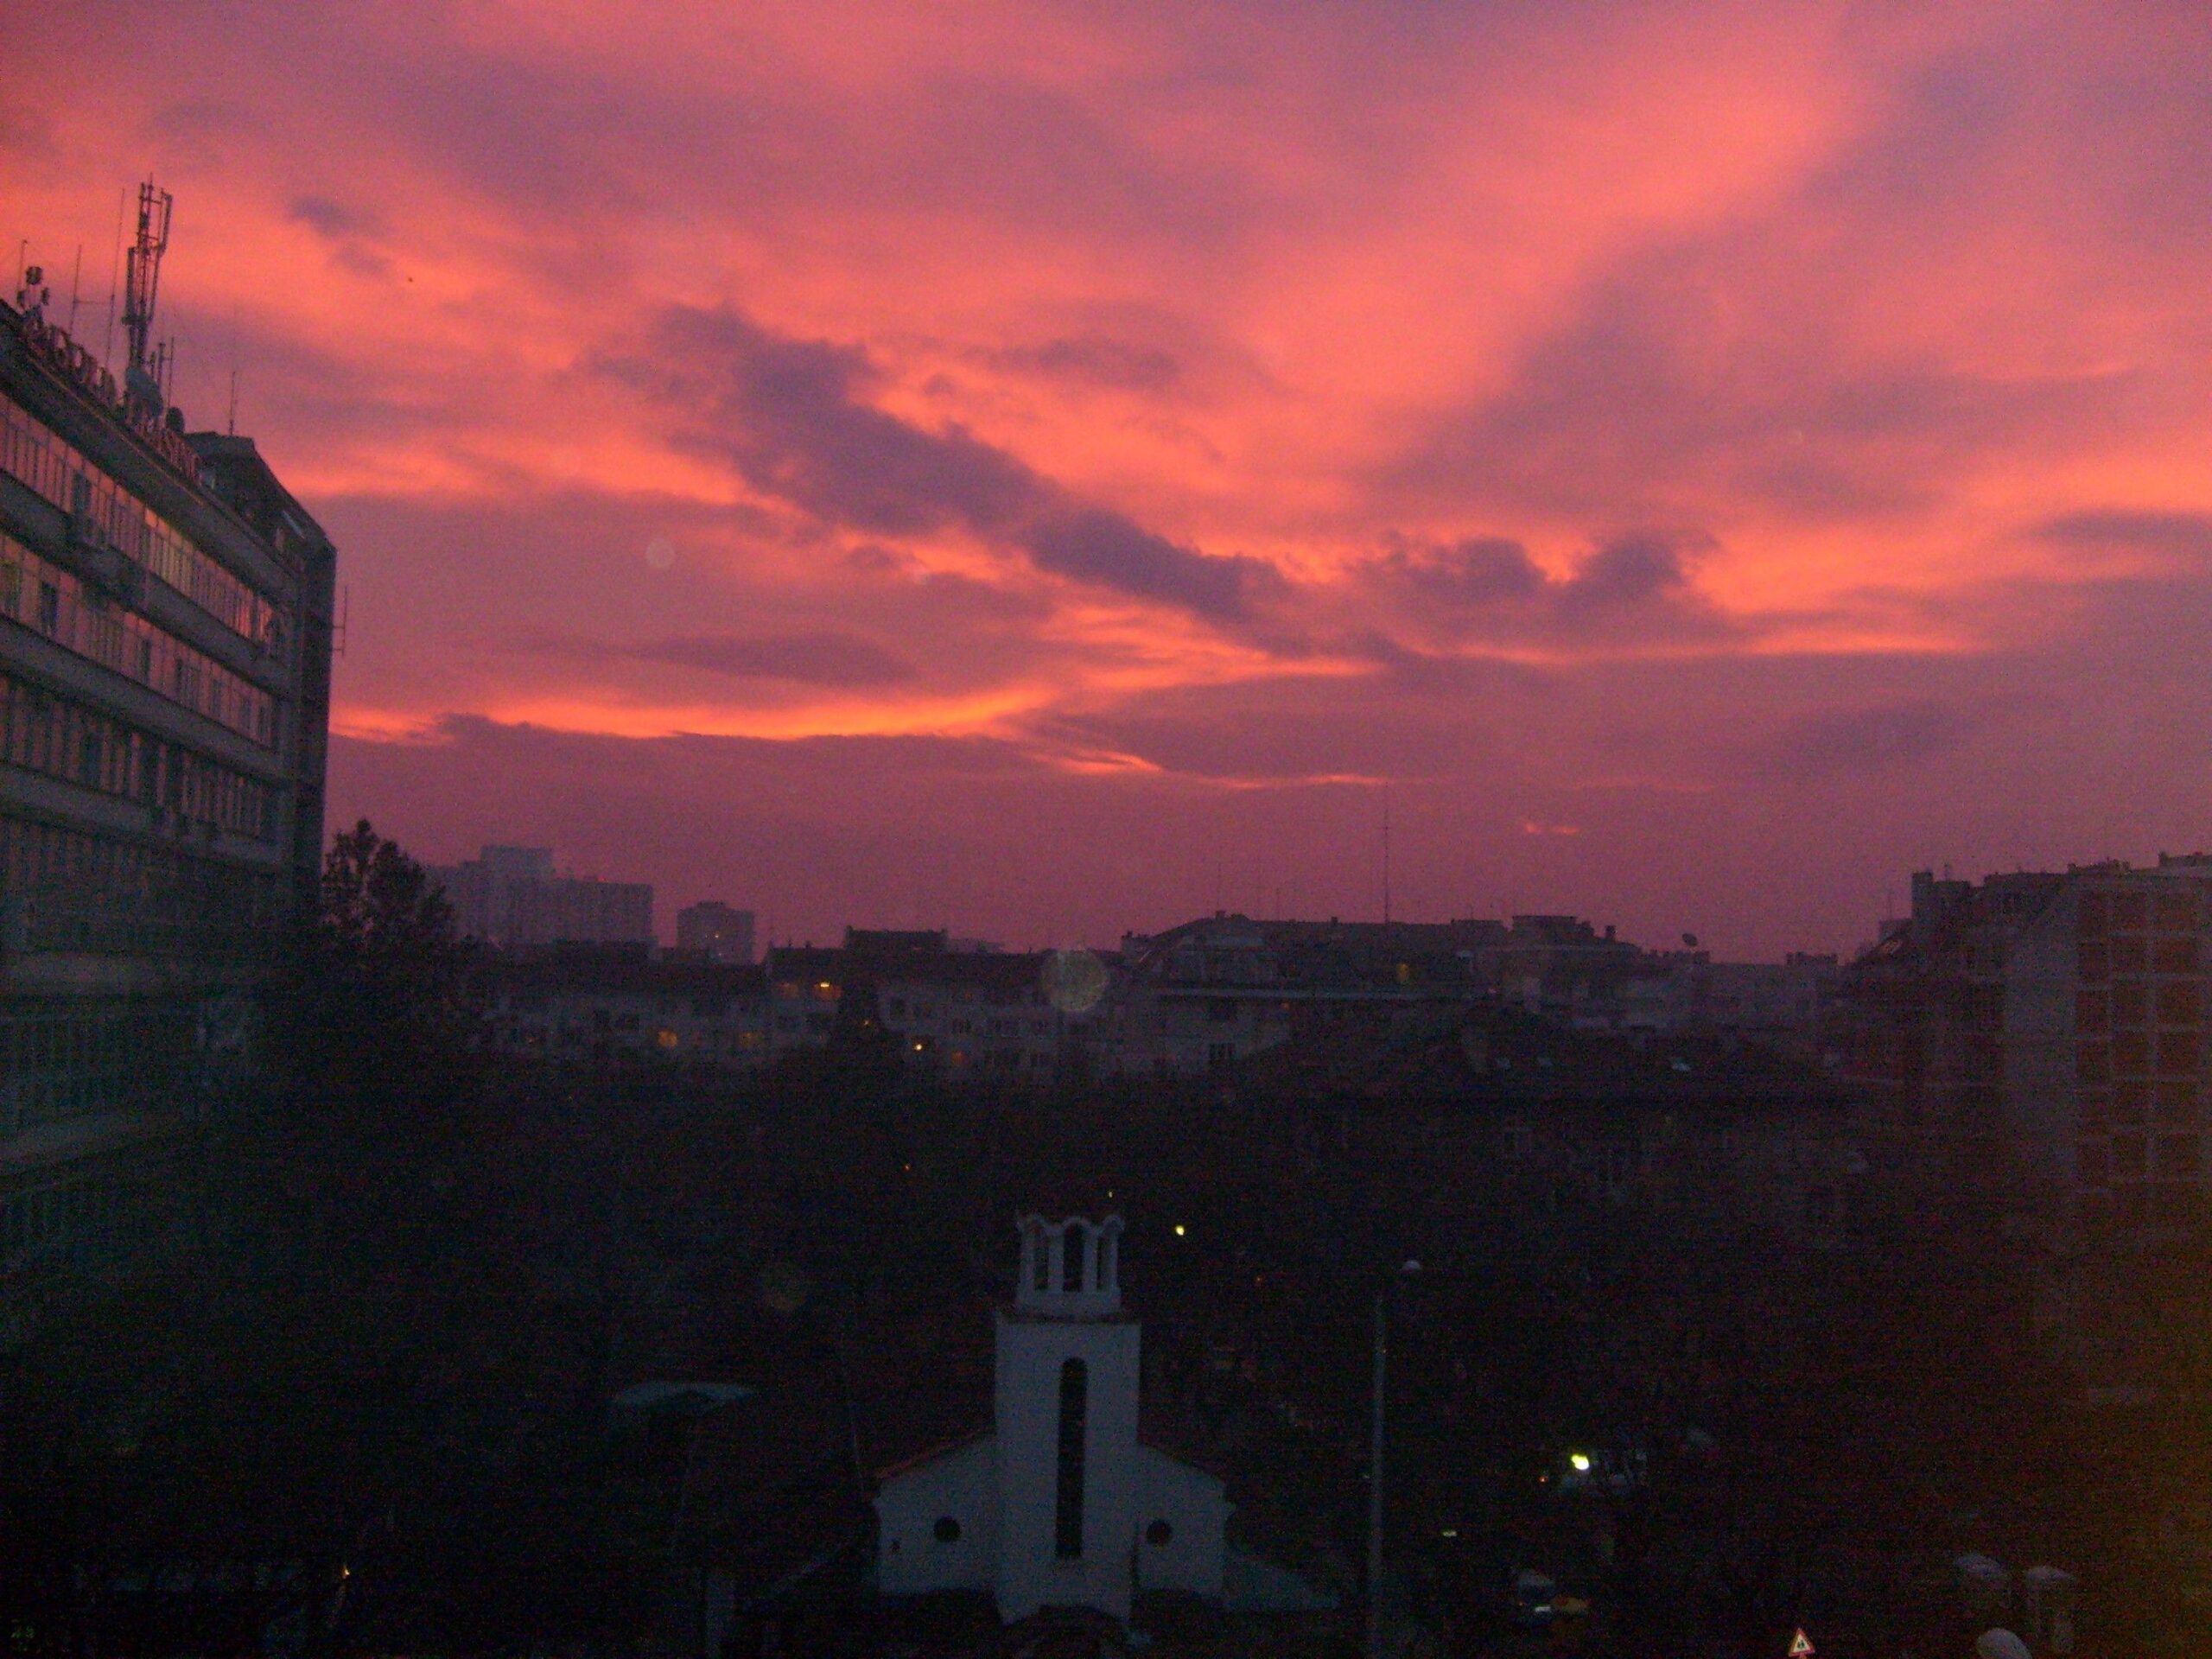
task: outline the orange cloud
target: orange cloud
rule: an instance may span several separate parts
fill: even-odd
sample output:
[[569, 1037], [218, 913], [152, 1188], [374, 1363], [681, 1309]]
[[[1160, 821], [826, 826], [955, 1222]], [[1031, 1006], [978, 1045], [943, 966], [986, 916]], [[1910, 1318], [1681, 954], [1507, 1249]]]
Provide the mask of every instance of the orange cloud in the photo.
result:
[[[2040, 858], [2181, 834], [2202, 789], [2125, 779], [2132, 745], [2072, 712], [2139, 683], [2204, 613], [2212, 243], [2196, 209], [2212, 23], [2201, 11], [1505, 4], [1474, 10], [1218, 3], [1154, 13], [1042, 6], [796, 5], [313, 7], [256, 22], [95, 1], [56, 13], [0, 61], [0, 227], [60, 270], [86, 247], [77, 332], [101, 335], [115, 189], [154, 168], [181, 199], [163, 298], [188, 413], [211, 422], [239, 370], [240, 421], [340, 538], [353, 613], [337, 715], [366, 781], [376, 747], [451, 731], [551, 732], [651, 745], [694, 733], [799, 760], [817, 741], [948, 740], [1012, 747], [1038, 799], [1075, 787], [1331, 802], [1387, 779], [1494, 796], [1456, 860], [1535, 858], [1569, 823], [1585, 860], [1618, 835], [1766, 860], [1818, 810], [1904, 815], [1887, 856]], [[2081, 828], [2063, 846], [1923, 798], [1944, 768], [1965, 768]], [[1608, 818], [1576, 803], [1624, 778], [1643, 815]], [[458, 835], [459, 810], [423, 805], [423, 835]]]

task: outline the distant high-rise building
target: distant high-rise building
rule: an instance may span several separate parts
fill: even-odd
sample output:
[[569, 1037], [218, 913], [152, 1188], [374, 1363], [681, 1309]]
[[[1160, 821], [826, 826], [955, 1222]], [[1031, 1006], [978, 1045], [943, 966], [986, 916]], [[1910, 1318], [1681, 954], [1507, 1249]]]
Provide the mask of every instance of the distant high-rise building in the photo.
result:
[[2212, 859], [2197, 855], [2143, 868], [2116, 863], [1989, 877], [1979, 885], [1922, 873], [1913, 877], [1911, 916], [1850, 966], [1836, 1039], [1846, 1074], [1868, 1093], [1896, 1163], [1954, 1207], [2039, 1211], [2057, 1223], [2190, 1224], [2201, 1217], [2209, 1168], [2204, 1141], [2212, 1069], [2205, 1033], [2212, 1015]]
[[652, 944], [653, 888], [648, 884], [612, 882], [556, 873], [550, 849], [486, 845], [479, 859], [433, 870], [453, 906], [460, 933], [504, 950], [524, 950], [558, 944]]
[[755, 918], [753, 911], [737, 909], [720, 901], [702, 901], [679, 911], [677, 917], [677, 944], [681, 950], [702, 953], [711, 961], [747, 964], [753, 961]]
[[[251, 1080], [259, 1064], [262, 996], [315, 906], [321, 845], [335, 556], [330, 542], [245, 436], [186, 433], [154, 370], [135, 361], [125, 385], [44, 316], [35, 277], [11, 306], [0, 304], [0, 1347], [10, 1344], [50, 1289], [162, 1235], [176, 1162], [211, 1109]], [[166, 199], [149, 188], [133, 282], [165, 238]]]

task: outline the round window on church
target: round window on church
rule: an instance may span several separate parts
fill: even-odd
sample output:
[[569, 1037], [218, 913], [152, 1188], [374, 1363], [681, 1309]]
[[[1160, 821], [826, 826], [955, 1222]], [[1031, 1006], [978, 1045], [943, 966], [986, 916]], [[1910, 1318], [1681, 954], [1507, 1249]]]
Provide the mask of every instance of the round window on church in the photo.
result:
[[1166, 1518], [1155, 1518], [1147, 1527], [1145, 1535], [1147, 1543], [1156, 1548], [1166, 1547], [1173, 1538], [1173, 1527]]
[[948, 1516], [940, 1517], [934, 1522], [933, 1535], [938, 1542], [946, 1544], [956, 1542], [960, 1539], [962, 1533], [961, 1525], [956, 1518]]

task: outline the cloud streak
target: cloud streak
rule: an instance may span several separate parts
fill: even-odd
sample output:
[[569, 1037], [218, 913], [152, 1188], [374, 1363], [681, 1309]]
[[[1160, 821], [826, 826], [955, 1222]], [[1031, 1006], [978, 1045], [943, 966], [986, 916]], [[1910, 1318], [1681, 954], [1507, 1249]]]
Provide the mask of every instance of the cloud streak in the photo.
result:
[[[336, 696], [349, 730], [442, 734], [437, 742], [342, 744], [334, 798], [447, 857], [480, 839], [544, 838], [690, 896], [700, 881], [833, 931], [832, 895], [1029, 938], [1211, 908], [1243, 857], [1309, 907], [1359, 912], [1379, 781], [1428, 849], [1432, 906], [1609, 909], [1625, 926], [1765, 947], [1850, 944], [1904, 866], [2138, 855], [2202, 838], [2202, 646], [2212, 628], [2211, 226], [2189, 180], [2212, 141], [2212, 16], [2201, 9], [1492, 5], [1196, 7], [758, 5], [296, 8], [243, 30], [208, 7], [89, 0], [56, 10], [0, 57], [0, 229], [56, 272], [85, 245], [91, 316], [119, 188], [152, 166], [180, 199], [162, 301], [195, 424], [228, 405], [341, 543], [353, 623]], [[715, 849], [736, 822], [777, 852], [757, 868]]]

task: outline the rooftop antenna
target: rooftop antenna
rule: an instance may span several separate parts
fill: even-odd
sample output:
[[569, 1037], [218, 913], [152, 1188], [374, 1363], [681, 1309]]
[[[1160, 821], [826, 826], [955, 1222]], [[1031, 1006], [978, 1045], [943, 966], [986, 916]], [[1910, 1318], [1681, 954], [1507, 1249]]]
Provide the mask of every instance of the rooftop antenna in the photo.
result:
[[238, 370], [234, 366], [230, 373], [229, 397], [226, 435], [236, 436], [238, 391]]
[[80, 300], [79, 293], [82, 267], [83, 245], [81, 241], [77, 245], [72, 279], [68, 331], [73, 340]]
[[149, 179], [141, 185], [136, 241], [126, 255], [125, 302], [123, 317], [128, 340], [128, 359], [125, 382], [130, 402], [153, 411], [162, 404], [162, 352], [149, 359], [149, 349], [156, 304], [160, 264], [168, 245], [173, 197]]
[[1382, 920], [1387, 926], [1392, 918], [1390, 819], [1389, 793], [1387, 784], [1383, 789], [1382, 836]]

